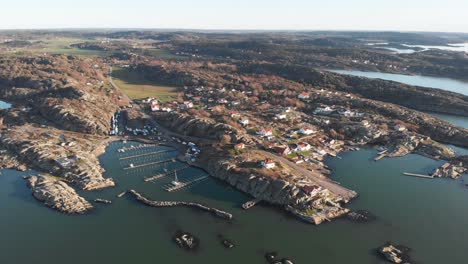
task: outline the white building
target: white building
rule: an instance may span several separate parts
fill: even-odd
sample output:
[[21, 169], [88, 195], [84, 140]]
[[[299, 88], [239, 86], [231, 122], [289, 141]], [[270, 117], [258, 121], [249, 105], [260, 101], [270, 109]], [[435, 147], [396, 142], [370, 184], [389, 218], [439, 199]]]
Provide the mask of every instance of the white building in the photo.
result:
[[243, 126], [247, 126], [249, 123], [249, 119], [243, 119], [239, 120], [239, 123], [243, 125]]
[[302, 100], [306, 99], [309, 99], [310, 98], [309, 93], [304, 92], [298, 95], [299, 100], [300, 99], [304, 99]]
[[316, 131], [309, 127], [303, 127], [299, 130], [299, 134], [300, 133], [304, 135], [310, 135], [316, 133]]
[[267, 129], [263, 129], [257, 132], [258, 135], [262, 137], [267, 137], [272, 136], [272, 130], [268, 128]]
[[283, 113], [279, 113], [275, 115], [276, 118], [281, 120], [282, 119], [286, 119], [287, 115], [286, 117], [286, 114]]
[[394, 129], [401, 132], [404, 131], [406, 131], [406, 127], [400, 124], [396, 124], [398, 125], [395, 125]]
[[276, 167], [276, 165], [274, 161], [270, 159], [266, 159], [262, 161], [261, 162], [261, 166], [264, 168], [268, 169], [272, 169]]

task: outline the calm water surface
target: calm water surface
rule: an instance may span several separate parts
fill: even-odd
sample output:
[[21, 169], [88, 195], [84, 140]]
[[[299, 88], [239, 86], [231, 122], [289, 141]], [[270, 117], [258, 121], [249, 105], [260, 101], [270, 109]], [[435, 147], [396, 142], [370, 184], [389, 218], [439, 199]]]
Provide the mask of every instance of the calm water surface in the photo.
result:
[[386, 73], [376, 72], [368, 72], [352, 70], [332, 70], [337, 73], [371, 78], [375, 78], [393, 81], [399, 82], [411, 85], [420, 86], [430, 88], [436, 88], [468, 95], [468, 82], [447, 78], [430, 77], [426, 76], [408, 75]]
[[[162, 192], [161, 186], [173, 179], [167, 179], [154, 183], [143, 183], [143, 178], [161, 170], [160, 166], [129, 173], [121, 168], [127, 165], [119, 162], [116, 150], [123, 143], [113, 143], [101, 159], [107, 174], [115, 179], [118, 185], [115, 189], [83, 193], [89, 200], [97, 197], [115, 200], [111, 205], [97, 205], [93, 213], [81, 216], [66, 216], [47, 208], [34, 200], [19, 172], [5, 170], [0, 178], [0, 242], [0, 263], [46, 263], [50, 264], [73, 263], [142, 263], [264, 263], [263, 254], [269, 250], [277, 250], [281, 256], [289, 257], [297, 263], [386, 263], [374, 254], [373, 249], [388, 240], [407, 245], [414, 249], [413, 256], [421, 263], [466, 263], [468, 243], [468, 190], [460, 181], [419, 179], [400, 175], [405, 171], [425, 173], [430, 171], [441, 163], [416, 155], [374, 162], [375, 150], [368, 149], [356, 152], [343, 153], [343, 160], [331, 159], [327, 162], [334, 169], [333, 178], [361, 194], [350, 206], [354, 208], [371, 210], [379, 219], [369, 224], [357, 224], [339, 220], [318, 226], [303, 223], [276, 209], [268, 206], [257, 206], [248, 211], [243, 211], [239, 206], [249, 198], [216, 180], [209, 180], [184, 191], [173, 193]], [[231, 222], [220, 220], [209, 214], [186, 208], [154, 208], [143, 206], [128, 196], [118, 199], [114, 196], [128, 188], [133, 188], [153, 199], [198, 201], [232, 212], [236, 218]], [[179, 228], [196, 234], [201, 240], [200, 252], [188, 253], [177, 248], [171, 241], [172, 234]], [[219, 234], [223, 234], [234, 241], [238, 246], [231, 250], [224, 249], [215, 238]], [[191, 168], [179, 174], [179, 178], [203, 175], [202, 171]], [[167, 165], [167, 170], [183, 164], [177, 162]]]

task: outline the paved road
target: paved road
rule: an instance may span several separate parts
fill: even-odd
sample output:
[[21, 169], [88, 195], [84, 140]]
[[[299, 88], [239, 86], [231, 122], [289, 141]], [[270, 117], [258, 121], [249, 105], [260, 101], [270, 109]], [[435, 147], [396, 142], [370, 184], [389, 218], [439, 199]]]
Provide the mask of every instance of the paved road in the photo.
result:
[[302, 174], [304, 178], [309, 179], [316, 184], [325, 188], [349, 201], [353, 198], [357, 196], [356, 192], [346, 188], [328, 179], [323, 177], [320, 173], [316, 172], [310, 171], [292, 162], [285, 158], [263, 150], [256, 150], [271, 159], [279, 161], [282, 163], [287, 165]]

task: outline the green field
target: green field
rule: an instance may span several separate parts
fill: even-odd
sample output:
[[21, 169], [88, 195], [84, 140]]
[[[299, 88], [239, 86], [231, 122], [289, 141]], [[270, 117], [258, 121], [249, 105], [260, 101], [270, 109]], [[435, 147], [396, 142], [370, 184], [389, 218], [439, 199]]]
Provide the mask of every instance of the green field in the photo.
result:
[[163, 102], [174, 100], [177, 96], [177, 88], [169, 86], [161, 85], [154, 82], [146, 79], [142, 74], [126, 69], [120, 68], [114, 68], [113, 73], [113, 80], [116, 85], [132, 99], [139, 99], [151, 97], [154, 97]]
[[66, 38], [48, 38], [46, 39], [40, 39], [38, 44], [33, 47], [23, 48], [16, 49], [18, 54], [27, 53], [40, 54], [44, 53], [51, 54], [62, 54], [66, 55], [87, 56], [104, 56], [109, 55], [109, 51], [99, 50], [89, 50], [83, 49], [73, 48], [69, 45], [85, 42], [90, 42], [97, 41], [92, 39]]

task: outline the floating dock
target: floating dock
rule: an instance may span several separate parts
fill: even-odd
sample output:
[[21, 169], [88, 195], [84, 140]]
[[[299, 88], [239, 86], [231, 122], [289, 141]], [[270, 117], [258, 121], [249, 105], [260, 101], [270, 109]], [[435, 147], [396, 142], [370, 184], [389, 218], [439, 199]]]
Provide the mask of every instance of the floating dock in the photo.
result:
[[380, 160], [388, 155], [386, 154], [388, 153], [385, 153], [381, 154], [375, 158], [374, 157], [374, 161], [376, 161]]
[[402, 173], [407, 176], [417, 177], [424, 178], [432, 179], [435, 177], [433, 176], [426, 175], [420, 174], [410, 173], [404, 172], [406, 173]]
[[187, 168], [191, 166], [187, 165], [186, 165], [168, 172], [157, 174], [153, 176], [145, 178], [144, 181], [147, 182], [154, 181], [161, 178], [168, 176], [176, 172], [178, 172]]
[[172, 184], [166, 185], [162, 188], [165, 190], [169, 192], [171, 192], [178, 191], [182, 189], [200, 182], [205, 180], [209, 178], [208, 174], [204, 176], [200, 177], [190, 180], [182, 182], [178, 182], [180, 183], [176, 185]]
[[124, 160], [136, 158], [147, 156], [162, 154], [166, 153], [175, 152], [177, 151], [175, 150], [161, 150], [163, 151], [158, 151], [146, 153], [134, 155], [119, 158], [119, 160]]
[[130, 165], [129, 167], [125, 167], [124, 170], [127, 170], [140, 168], [155, 165], [170, 162], [175, 162], [175, 158], [170, 158], [165, 160], [152, 162], [138, 165]]

